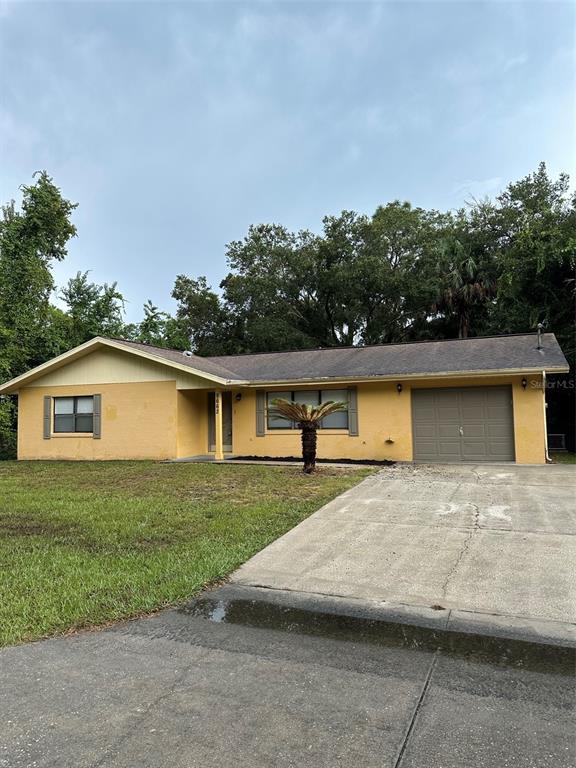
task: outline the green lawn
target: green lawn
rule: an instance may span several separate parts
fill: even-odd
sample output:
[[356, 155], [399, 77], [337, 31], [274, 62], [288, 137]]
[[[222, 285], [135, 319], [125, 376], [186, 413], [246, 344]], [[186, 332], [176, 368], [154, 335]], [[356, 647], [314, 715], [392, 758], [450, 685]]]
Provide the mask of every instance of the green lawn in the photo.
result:
[[273, 467], [246, 465], [164, 464], [149, 462], [21, 462], [0, 462], [0, 646], [142, 614], [189, 598], [206, 584], [223, 578], [247, 559], [338, 494], [360, 481], [372, 470], [323, 468], [314, 476], [305, 476], [297, 467]]
[[551, 452], [551, 458], [553, 463], [572, 464], [576, 464], [576, 454], [571, 452]]

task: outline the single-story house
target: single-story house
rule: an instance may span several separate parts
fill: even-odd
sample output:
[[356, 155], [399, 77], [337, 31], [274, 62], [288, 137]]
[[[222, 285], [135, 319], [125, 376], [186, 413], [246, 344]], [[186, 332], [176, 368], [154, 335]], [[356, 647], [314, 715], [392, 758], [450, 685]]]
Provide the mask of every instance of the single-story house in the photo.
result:
[[547, 450], [545, 388], [547, 374], [568, 372], [568, 364], [553, 334], [547, 333], [380, 345], [373, 346], [210, 357], [123, 340], [97, 337], [0, 386], [0, 394], [19, 395], [18, 459], [171, 459], [211, 454], [218, 460], [228, 455], [281, 457], [300, 455], [300, 439], [297, 425], [275, 415], [270, 403], [276, 396], [313, 404], [335, 399], [347, 403], [347, 409], [327, 417], [319, 431], [319, 457], [330, 458], [449, 462], [482, 461], [545, 463]]

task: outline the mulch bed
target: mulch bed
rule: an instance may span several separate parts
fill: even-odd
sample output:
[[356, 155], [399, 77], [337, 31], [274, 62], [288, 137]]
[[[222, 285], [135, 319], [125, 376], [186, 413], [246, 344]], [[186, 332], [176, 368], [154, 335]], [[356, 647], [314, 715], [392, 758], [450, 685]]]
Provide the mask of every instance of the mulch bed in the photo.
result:
[[[337, 459], [331, 459], [317, 458], [317, 463], [334, 464], [342, 464], [378, 466], [393, 466], [396, 462], [389, 460], [373, 460], [349, 459], [345, 458]], [[301, 463], [303, 458], [294, 456], [288, 457], [279, 457], [259, 456], [247, 455], [245, 456], [233, 456], [226, 460], [231, 461], [237, 460], [242, 461], [280, 462], [294, 462]]]

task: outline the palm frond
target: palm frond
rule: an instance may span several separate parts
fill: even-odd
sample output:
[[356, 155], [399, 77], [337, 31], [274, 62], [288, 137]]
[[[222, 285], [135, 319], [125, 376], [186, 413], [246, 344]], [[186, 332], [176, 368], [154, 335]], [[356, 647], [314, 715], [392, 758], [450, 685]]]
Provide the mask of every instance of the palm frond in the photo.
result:
[[345, 410], [347, 410], [347, 404], [343, 402], [335, 401], [327, 401], [316, 408], [316, 419], [319, 421], [333, 413]]
[[272, 408], [270, 411], [271, 415], [282, 417], [300, 424], [309, 424], [318, 425], [322, 419], [335, 412], [347, 409], [347, 404], [341, 402], [329, 401], [317, 406], [301, 403], [297, 403], [280, 398], [276, 398], [271, 401]]

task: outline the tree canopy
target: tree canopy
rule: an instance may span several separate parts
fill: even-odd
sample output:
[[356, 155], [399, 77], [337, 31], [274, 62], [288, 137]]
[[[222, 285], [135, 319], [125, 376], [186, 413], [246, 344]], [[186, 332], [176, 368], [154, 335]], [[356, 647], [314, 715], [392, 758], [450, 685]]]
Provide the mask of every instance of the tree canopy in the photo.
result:
[[243, 239], [229, 243], [225, 251], [229, 270], [216, 291], [203, 278], [178, 277], [173, 295], [178, 303], [176, 317], [197, 354], [219, 354], [377, 343], [534, 331], [540, 321], [557, 334], [570, 359], [574, 360], [573, 320], [576, 254], [576, 201], [566, 175], [551, 179], [543, 162], [535, 172], [512, 184], [495, 200], [476, 201], [453, 213], [412, 207], [411, 203], [396, 201], [378, 207], [372, 217], [351, 211], [324, 218], [322, 233], [291, 232], [279, 224], [252, 225]]

